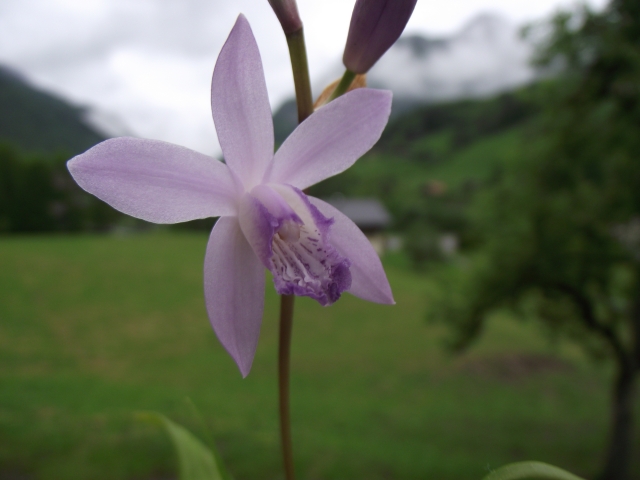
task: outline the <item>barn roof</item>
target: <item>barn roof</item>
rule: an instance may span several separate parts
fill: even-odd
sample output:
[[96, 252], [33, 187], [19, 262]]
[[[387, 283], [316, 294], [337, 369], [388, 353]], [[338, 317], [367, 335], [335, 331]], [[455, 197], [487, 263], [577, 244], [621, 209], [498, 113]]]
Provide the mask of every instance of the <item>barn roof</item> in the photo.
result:
[[351, 198], [333, 197], [325, 200], [340, 211], [353, 221], [360, 229], [383, 228], [390, 226], [391, 221], [391, 217], [389, 213], [379, 200], [372, 198]]

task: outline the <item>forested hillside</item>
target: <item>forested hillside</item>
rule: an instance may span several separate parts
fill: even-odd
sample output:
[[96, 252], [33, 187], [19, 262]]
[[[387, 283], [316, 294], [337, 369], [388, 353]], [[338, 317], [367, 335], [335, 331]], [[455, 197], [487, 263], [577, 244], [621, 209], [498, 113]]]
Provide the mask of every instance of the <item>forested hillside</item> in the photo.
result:
[[9, 142], [24, 151], [45, 153], [62, 152], [71, 155], [79, 153], [105, 139], [104, 135], [98, 132], [85, 122], [83, 118], [84, 113], [83, 109], [72, 105], [56, 96], [33, 87], [17, 74], [0, 65], [0, 141]]

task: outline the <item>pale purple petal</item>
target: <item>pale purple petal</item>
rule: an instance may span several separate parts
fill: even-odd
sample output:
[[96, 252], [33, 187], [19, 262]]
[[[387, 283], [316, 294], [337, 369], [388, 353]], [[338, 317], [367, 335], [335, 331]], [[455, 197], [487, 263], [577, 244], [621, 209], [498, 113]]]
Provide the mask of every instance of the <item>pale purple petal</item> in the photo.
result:
[[235, 214], [236, 188], [228, 167], [215, 159], [183, 147], [159, 141], [124, 137], [104, 141], [68, 162], [68, 168], [75, 181], [85, 190], [99, 198], [118, 210], [131, 216], [156, 223], [175, 223], [202, 218]]
[[387, 123], [390, 112], [392, 95], [390, 91], [361, 88], [350, 92], [322, 107], [296, 128], [276, 153], [270, 174], [267, 181], [288, 184], [303, 189], [341, 172], [353, 165], [357, 159], [369, 150], [377, 141]]
[[248, 22], [244, 16], [240, 15], [219, 55], [213, 74], [211, 93], [212, 111], [218, 137], [226, 163], [239, 177], [247, 190], [260, 183], [267, 167], [273, 158], [274, 148], [274, 137], [272, 117], [259, 50]]
[[213, 328], [223, 346], [235, 361], [244, 377], [248, 375], [254, 358], [259, 336], [264, 304], [265, 273], [264, 268], [245, 239], [236, 217], [222, 217], [217, 222], [211, 234], [207, 247], [204, 265], [204, 286], [207, 311]]
[[364, 234], [351, 220], [334, 207], [319, 199], [308, 196], [310, 202], [317, 207], [324, 216], [335, 219], [331, 229], [331, 242], [338, 252], [351, 261], [352, 284], [349, 293], [366, 300], [384, 304], [395, 304], [392, 293], [380, 260], [377, 254]]

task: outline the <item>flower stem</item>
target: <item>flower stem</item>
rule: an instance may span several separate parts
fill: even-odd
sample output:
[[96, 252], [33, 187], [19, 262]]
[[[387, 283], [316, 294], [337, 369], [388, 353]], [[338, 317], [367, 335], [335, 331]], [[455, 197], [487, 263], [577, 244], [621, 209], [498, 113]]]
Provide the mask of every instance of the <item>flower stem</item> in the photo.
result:
[[343, 75], [339, 83], [334, 90], [327, 103], [337, 98], [347, 92], [357, 74], [347, 69]]
[[285, 480], [294, 480], [295, 477], [294, 472], [290, 415], [289, 388], [290, 356], [291, 335], [293, 323], [294, 295], [282, 295], [281, 299], [278, 368], [279, 378], [279, 405], [281, 437], [285, 476]]
[[[280, 424], [285, 480], [294, 480], [295, 476], [294, 470], [291, 429], [289, 384], [290, 370], [290, 350], [293, 321], [294, 295], [282, 295], [280, 309], [280, 326], [278, 363]], [[298, 123], [302, 122], [313, 113], [313, 102], [303, 27], [291, 33], [286, 33], [294, 81], [298, 114]]]
[[294, 81], [298, 114], [298, 122], [300, 123], [313, 113], [313, 103], [306, 50], [303, 27], [298, 30], [286, 35], [290, 56]]

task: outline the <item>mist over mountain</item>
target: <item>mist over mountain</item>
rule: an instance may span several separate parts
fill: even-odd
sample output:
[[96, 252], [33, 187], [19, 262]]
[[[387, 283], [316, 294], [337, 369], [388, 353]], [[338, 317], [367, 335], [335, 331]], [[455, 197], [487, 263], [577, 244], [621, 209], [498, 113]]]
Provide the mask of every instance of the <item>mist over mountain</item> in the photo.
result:
[[[392, 117], [424, 105], [469, 98], [482, 98], [511, 90], [535, 80], [538, 75], [530, 62], [534, 47], [520, 36], [519, 28], [497, 14], [483, 14], [473, 18], [460, 31], [449, 37], [432, 38], [419, 35], [403, 35], [370, 71], [367, 78], [369, 87], [387, 89], [394, 92]], [[281, 143], [297, 124], [295, 102], [291, 99], [283, 103], [274, 115], [276, 138]], [[342, 63], [338, 63], [319, 81], [314, 83], [314, 92], [320, 92], [323, 87], [342, 74], [344, 70]]]
[[534, 48], [519, 35], [519, 28], [497, 15], [484, 14], [474, 18], [459, 32], [448, 38], [429, 38], [416, 35], [404, 36], [392, 47], [372, 69], [368, 76], [368, 82], [371, 87], [389, 89], [394, 92], [394, 100], [399, 102], [406, 101], [428, 103], [465, 98], [484, 97], [518, 87], [535, 79], [535, 70], [528, 64]]

